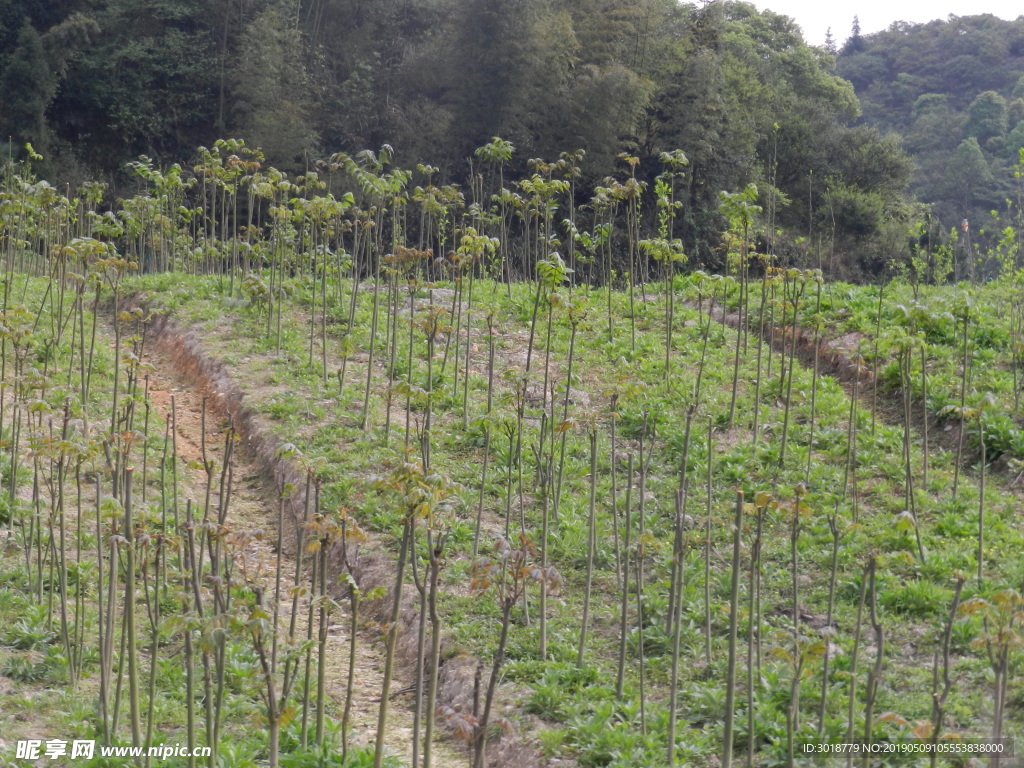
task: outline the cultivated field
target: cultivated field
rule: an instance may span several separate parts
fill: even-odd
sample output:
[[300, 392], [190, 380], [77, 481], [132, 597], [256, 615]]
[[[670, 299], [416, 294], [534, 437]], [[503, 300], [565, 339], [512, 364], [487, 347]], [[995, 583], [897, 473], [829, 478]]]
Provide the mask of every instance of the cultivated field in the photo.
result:
[[[312, 175], [294, 183], [254, 167], [222, 145], [194, 185], [140, 163], [144, 189], [107, 212], [90, 188], [70, 201], [31, 177], [11, 176], [4, 193], [0, 483], [0, 761], [18, 766], [17, 741], [95, 739], [102, 745], [212, 747], [210, 757], [171, 757], [171, 764], [219, 766], [539, 765], [620, 766], [806, 764], [803, 744], [865, 742], [912, 750], [1023, 735], [1021, 493], [1024, 300], [1016, 270], [987, 285], [858, 287], [825, 283], [817, 270], [779, 267], [752, 252], [742, 210], [733, 218], [731, 276], [688, 271], [672, 228], [674, 166], [668, 162], [657, 191], [658, 236], [640, 238], [640, 185], [632, 178], [563, 222], [554, 216], [569, 190], [552, 170], [528, 181], [519, 205], [484, 187], [497, 182], [498, 160], [473, 196], [494, 204], [475, 207], [453, 188], [415, 187], [403, 173], [347, 159], [328, 192]], [[966, 753], [939, 762], [966, 765]]]

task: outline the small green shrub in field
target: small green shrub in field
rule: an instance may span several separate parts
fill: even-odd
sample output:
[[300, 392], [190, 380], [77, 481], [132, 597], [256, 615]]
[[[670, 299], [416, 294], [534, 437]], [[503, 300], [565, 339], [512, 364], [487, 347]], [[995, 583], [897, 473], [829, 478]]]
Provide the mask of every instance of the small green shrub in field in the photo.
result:
[[47, 675], [47, 669], [42, 656], [37, 652], [30, 652], [12, 655], [4, 664], [0, 671], [5, 676], [22, 683], [34, 683], [43, 680]]
[[[0, 588], [0, 615], [9, 614], [12, 616], [19, 615], [25, 610], [28, 605], [28, 600], [24, 595], [11, 588]], [[1, 574], [6, 578], [7, 574]]]
[[581, 669], [565, 663], [550, 665], [545, 675], [534, 687], [533, 693], [527, 703], [526, 710], [545, 718], [557, 721], [564, 720], [574, 697], [591, 695], [591, 689], [600, 682], [600, 673], [596, 667], [585, 667]]
[[41, 605], [28, 608], [21, 619], [17, 620], [4, 636], [4, 644], [22, 650], [34, 650], [42, 648], [54, 641], [55, 635], [47, 626], [46, 606]]
[[972, 644], [982, 629], [982, 625], [980, 620], [973, 616], [969, 616], [960, 619], [953, 623], [950, 636], [951, 640], [951, 648], [959, 653], [964, 653], [969, 651]]
[[247, 744], [230, 742], [219, 746], [217, 754], [217, 768], [257, 768], [254, 751]]
[[920, 617], [939, 616], [948, 611], [950, 602], [952, 598], [952, 591], [927, 580], [918, 579], [902, 586], [891, 588], [882, 592], [880, 596], [880, 601], [884, 607], [897, 612]]

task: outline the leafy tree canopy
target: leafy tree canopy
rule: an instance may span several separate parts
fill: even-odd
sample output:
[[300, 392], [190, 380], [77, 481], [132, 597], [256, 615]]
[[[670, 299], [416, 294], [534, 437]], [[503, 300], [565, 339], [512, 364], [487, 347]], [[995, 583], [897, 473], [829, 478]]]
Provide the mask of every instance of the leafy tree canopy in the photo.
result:
[[918, 24], [895, 23], [886, 31], [860, 37], [856, 46], [846, 44], [838, 58], [835, 72], [852, 82], [863, 108], [863, 122], [884, 131], [898, 132], [916, 167], [909, 189], [931, 209], [946, 230], [966, 218], [975, 223], [990, 220], [992, 210], [1008, 215], [1006, 200], [1012, 195], [1013, 168], [1024, 139], [1024, 97], [1024, 17], [1008, 22], [986, 14]]

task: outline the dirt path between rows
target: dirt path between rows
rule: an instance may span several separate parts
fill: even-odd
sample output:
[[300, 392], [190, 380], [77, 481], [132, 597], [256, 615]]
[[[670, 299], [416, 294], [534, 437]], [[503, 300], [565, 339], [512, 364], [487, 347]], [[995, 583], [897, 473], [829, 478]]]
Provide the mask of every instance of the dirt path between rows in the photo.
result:
[[[160, 332], [149, 345], [144, 360], [153, 367], [148, 374], [149, 398], [157, 414], [169, 421], [173, 397], [179, 467], [202, 461], [204, 429], [203, 414], [206, 399], [205, 435], [207, 456], [218, 461], [223, 456], [226, 421], [224, 393], [208, 391], [209, 382], [195, 376], [194, 371], [182, 363], [180, 342], [173, 333]], [[260, 572], [270, 582], [277, 561], [276, 541], [277, 496], [274, 479], [269, 476], [245, 440], [237, 442], [232, 463], [232, 481], [228, 519], [230, 527], [237, 531], [266, 532], [262, 537], [248, 539], [243, 567], [251, 573]], [[350, 745], [372, 745], [375, 739], [383, 668], [383, 643], [380, 632], [365, 627], [358, 632]], [[349, 650], [349, 615], [334, 615], [328, 634], [327, 689], [339, 714], [344, 706]], [[411, 759], [412, 720], [412, 695], [395, 697], [389, 713], [386, 742], [389, 751], [409, 763]], [[446, 740], [434, 743], [434, 765], [441, 768], [467, 765], [463, 747]], [[202, 499], [205, 477], [199, 469], [186, 469], [184, 498]], [[392, 692], [408, 689], [414, 676], [410, 668], [399, 668], [392, 683]], [[281, 560], [285, 583], [290, 583], [296, 564], [287, 546]], [[304, 636], [308, 601], [300, 604], [300, 631]]]
[[[769, 345], [776, 355], [788, 357], [792, 350], [795, 335], [795, 357], [808, 371], [817, 370], [818, 375], [830, 375], [842, 387], [848, 397], [853, 397], [855, 390], [859, 406], [869, 413], [873, 413], [884, 424], [903, 425], [903, 394], [885, 389], [876, 382], [873, 369], [860, 360], [860, 346], [867, 337], [857, 333], [838, 335], [825, 333], [815, 334], [811, 329], [786, 323], [769, 326], [766, 322], [762, 329], [755, 324], [747, 329], [750, 337]], [[956, 450], [957, 419], [948, 419], [943, 427], [933, 413], [928, 413], [927, 420], [929, 449]], [[724, 307], [716, 303], [711, 318], [717, 323], [734, 331], [741, 329], [741, 318], [738, 312], [726, 312]], [[923, 438], [925, 421], [920, 401], [916, 399], [912, 402], [911, 427], [918, 438]], [[700, 309], [696, 301], [685, 301], [688, 308], [699, 312], [702, 325], [708, 313], [707, 301]], [[965, 454], [963, 466], [969, 466], [974, 460]], [[728, 341], [730, 345], [736, 343], [734, 337]]]

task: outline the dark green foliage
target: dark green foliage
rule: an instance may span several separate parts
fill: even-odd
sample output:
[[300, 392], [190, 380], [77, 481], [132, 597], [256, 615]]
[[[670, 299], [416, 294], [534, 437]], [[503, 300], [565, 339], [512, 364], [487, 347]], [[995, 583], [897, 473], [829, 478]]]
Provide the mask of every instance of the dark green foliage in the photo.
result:
[[234, 118], [231, 122], [235, 134], [245, 136], [251, 144], [262, 148], [268, 163], [284, 169], [294, 169], [303, 167], [298, 161], [314, 148], [315, 134], [310, 124], [312, 101], [309, 94], [309, 83], [302, 56], [302, 36], [277, 9], [271, 8], [253, 19], [243, 31], [237, 59], [230, 74]]
[[96, 43], [73, 58], [66, 79], [48, 115], [57, 136], [73, 145], [80, 158], [105, 168], [144, 153], [167, 161], [186, 158], [195, 145], [213, 142], [217, 106], [216, 87], [220, 67], [216, 55], [213, 20], [219, 17], [202, 0], [166, 0], [154, 3], [137, 0], [116, 0], [101, 5], [91, 14], [102, 31]]
[[985, 142], [1005, 134], [1007, 127], [1007, 118], [1006, 99], [998, 93], [990, 90], [982, 93], [977, 96], [968, 108], [968, 121], [965, 127], [967, 135], [977, 138], [979, 142]]
[[956, 205], [958, 214], [967, 217], [976, 202], [983, 203], [989, 196], [991, 185], [995, 182], [976, 137], [971, 136], [960, 143], [952, 157], [947, 169], [946, 178], [946, 193]]
[[863, 121], [881, 130], [898, 132], [917, 166], [910, 188], [921, 201], [929, 204], [944, 233], [966, 218], [971, 222], [973, 244], [984, 247], [996, 239], [1000, 227], [991, 227], [989, 234], [981, 231], [990, 211], [1005, 209], [1005, 200], [1015, 194], [1011, 186], [1013, 166], [1024, 143], [1024, 129], [1016, 130], [1024, 115], [1021, 80], [1024, 75], [1024, 20], [1004, 21], [987, 14], [919, 24], [896, 23], [888, 30], [849, 41], [838, 57], [836, 72], [852, 82], [863, 107]]
[[0, 104], [0, 128], [4, 137], [10, 137], [18, 144], [32, 142], [38, 150], [45, 149], [46, 139], [45, 111], [52, 97], [53, 81], [40, 36], [27, 20], [17, 37], [17, 46], [0, 79], [0, 93], [2, 97]]
[[[17, 145], [32, 143], [36, 151], [48, 152], [52, 134], [47, 124], [47, 111], [67, 70], [69, 58], [80, 48], [88, 45], [99, 30], [94, 21], [78, 12], [74, 12], [62, 19], [45, 13], [21, 17], [17, 26], [13, 15], [0, 20], [0, 40], [7, 38], [10, 47], [0, 44], [0, 50], [12, 52], [8, 55], [0, 54], [0, 137], [11, 140]], [[35, 17], [42, 23], [46, 33], [40, 34], [35, 25]]]

